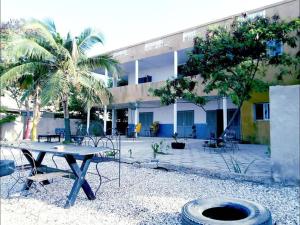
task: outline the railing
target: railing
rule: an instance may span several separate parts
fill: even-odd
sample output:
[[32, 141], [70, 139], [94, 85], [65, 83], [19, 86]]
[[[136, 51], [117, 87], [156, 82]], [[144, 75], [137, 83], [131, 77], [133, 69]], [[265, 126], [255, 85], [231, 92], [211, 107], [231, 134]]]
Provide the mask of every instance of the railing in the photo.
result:
[[[159, 98], [157, 97], [152, 96], [149, 92], [149, 88], [156, 89], [161, 87], [167, 82], [165, 81], [160, 81], [158, 82], [153, 82], [138, 84], [136, 84], [118, 87], [114, 87], [109, 89], [111, 93], [113, 96], [113, 100], [112, 104], [122, 104], [131, 102], [142, 101], [148, 101], [159, 100]], [[197, 75], [194, 79], [198, 81], [198, 84], [195, 90], [195, 92], [199, 95], [206, 95], [203, 90], [204, 88], [202, 84], [201, 83], [201, 77]], [[210, 95], [216, 95], [216, 91], [209, 94]]]

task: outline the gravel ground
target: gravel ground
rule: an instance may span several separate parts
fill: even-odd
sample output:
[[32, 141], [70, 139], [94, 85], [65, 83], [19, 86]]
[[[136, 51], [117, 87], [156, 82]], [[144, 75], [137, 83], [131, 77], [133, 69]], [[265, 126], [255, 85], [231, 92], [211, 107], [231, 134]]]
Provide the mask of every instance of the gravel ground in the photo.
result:
[[[70, 224], [74, 225], [91, 224], [103, 225], [152, 224], [180, 224], [180, 215], [181, 207], [187, 202], [196, 198], [221, 197], [231, 197], [252, 200], [268, 207], [272, 213], [273, 221], [277, 224], [299, 224], [299, 187], [285, 187], [277, 185], [272, 186], [229, 180], [221, 180], [194, 175], [175, 172], [169, 172], [144, 168], [138, 168], [131, 165], [122, 164], [122, 174], [121, 189], [116, 181], [104, 184], [101, 188], [96, 200], [88, 201], [81, 190], [78, 197], [75, 206], [69, 209], [62, 208], [71, 188], [72, 180], [61, 178], [46, 186], [47, 194], [41, 187], [39, 192], [34, 191], [28, 196], [6, 198], [7, 191], [13, 181], [10, 176], [1, 178], [1, 225], [51, 224], [56, 225]], [[117, 163], [110, 162], [100, 166], [103, 175], [117, 176]], [[87, 179], [94, 190], [98, 184], [98, 177], [89, 173]], [[58, 162], [61, 167], [66, 164], [62, 159]], [[91, 164], [90, 171], [95, 171], [95, 166]], [[46, 162], [50, 164], [50, 159], [46, 158]]]

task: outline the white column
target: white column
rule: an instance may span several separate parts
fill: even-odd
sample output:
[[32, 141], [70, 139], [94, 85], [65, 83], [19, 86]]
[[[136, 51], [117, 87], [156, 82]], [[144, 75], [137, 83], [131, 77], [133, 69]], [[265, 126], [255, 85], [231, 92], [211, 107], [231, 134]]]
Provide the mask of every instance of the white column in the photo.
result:
[[137, 60], [135, 60], [135, 84], [138, 84], [139, 70], [139, 61]]
[[139, 121], [139, 114], [138, 105], [136, 104], [135, 112], [134, 119], [134, 124], [137, 125]]
[[177, 78], [178, 72], [178, 55], [177, 51], [174, 51], [174, 77]]
[[114, 109], [112, 109], [112, 135], [114, 133], [116, 126], [116, 110]]
[[174, 117], [173, 125], [173, 129], [174, 133], [177, 133], [177, 102], [175, 102], [173, 106], [174, 106], [173, 109], [173, 114], [174, 112], [173, 119]]
[[[177, 101], [175, 101], [173, 109], [173, 129], [174, 133], [177, 133]], [[174, 51], [174, 77], [177, 78], [178, 72], [178, 55], [177, 51]]]
[[88, 136], [89, 134], [90, 120], [90, 111], [91, 109], [88, 105], [87, 114], [87, 121], [86, 132]]
[[225, 97], [223, 97], [223, 129], [225, 130], [227, 126], [227, 98]]
[[106, 134], [107, 130], [107, 106], [104, 106], [103, 121], [103, 126], [104, 134]]
[[108, 84], [108, 71], [105, 67], [105, 81], [106, 79], [105, 85], [107, 88]]
[[113, 87], [117, 87], [117, 79], [114, 77], [112, 78], [113, 82]]

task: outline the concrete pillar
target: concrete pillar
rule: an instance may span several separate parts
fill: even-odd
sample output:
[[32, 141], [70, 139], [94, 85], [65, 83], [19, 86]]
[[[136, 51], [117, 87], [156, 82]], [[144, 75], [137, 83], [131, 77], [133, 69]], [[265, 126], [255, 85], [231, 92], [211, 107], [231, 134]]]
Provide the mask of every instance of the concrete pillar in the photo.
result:
[[114, 133], [116, 128], [116, 109], [112, 109], [112, 133]]
[[139, 61], [137, 60], [135, 60], [135, 84], [138, 84], [139, 70]]
[[114, 76], [112, 79], [113, 83], [113, 87], [117, 87], [117, 80]]
[[177, 102], [175, 102], [173, 106], [173, 129], [174, 133], [177, 133]]
[[[173, 129], [174, 133], [177, 133], [177, 101], [176, 101], [173, 106]], [[177, 78], [178, 72], [178, 55], [177, 51], [174, 51], [174, 77]]]
[[134, 116], [134, 124], [137, 125], [139, 121], [139, 114], [138, 105], [136, 104], [135, 112], [133, 113], [135, 113]]
[[227, 98], [225, 97], [223, 97], [223, 129], [225, 130], [227, 126]]
[[106, 134], [107, 130], [107, 106], [104, 106], [103, 121], [103, 126], [104, 134]]
[[178, 74], [178, 55], [177, 51], [174, 51], [174, 77], [177, 78]]
[[271, 86], [269, 90], [270, 102], [270, 145], [272, 172], [273, 179], [278, 182], [284, 182], [298, 185], [300, 181], [300, 131], [300, 85], [285, 86], [281, 86]]

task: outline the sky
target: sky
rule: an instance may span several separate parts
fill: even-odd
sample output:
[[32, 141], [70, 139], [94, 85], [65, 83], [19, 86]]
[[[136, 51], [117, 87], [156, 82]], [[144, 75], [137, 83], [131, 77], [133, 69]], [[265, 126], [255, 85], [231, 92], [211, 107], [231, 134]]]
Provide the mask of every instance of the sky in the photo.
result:
[[6, 21], [10, 19], [27, 18], [35, 18], [41, 20], [51, 18], [55, 23], [58, 31], [65, 36], [69, 31], [75, 36], [79, 34], [85, 28], [90, 27], [103, 33], [104, 39], [104, 45], [95, 47], [89, 54], [94, 55], [130, 45], [195, 26], [231, 15], [277, 2], [279, 0], [1, 0], [1, 21]]

